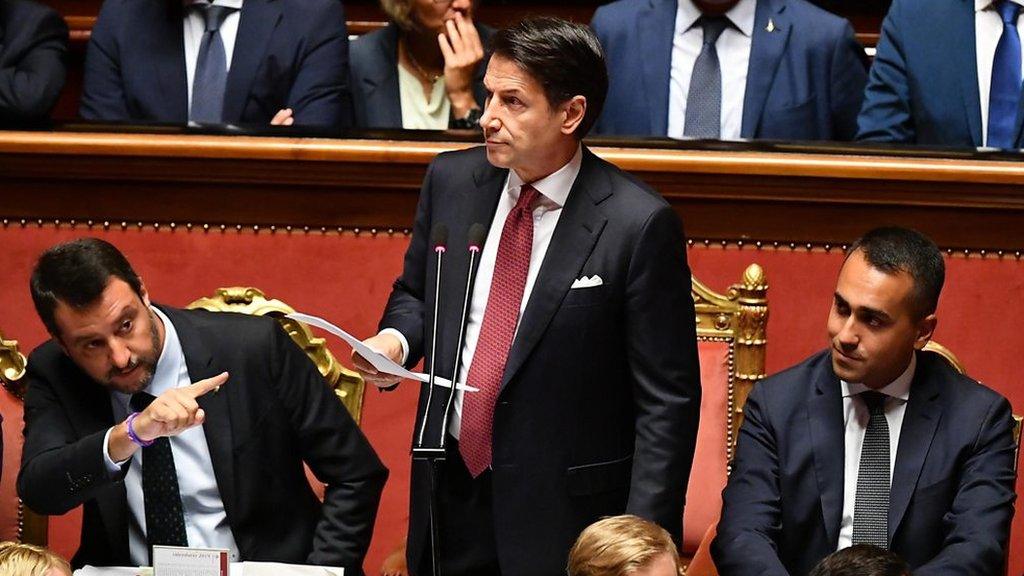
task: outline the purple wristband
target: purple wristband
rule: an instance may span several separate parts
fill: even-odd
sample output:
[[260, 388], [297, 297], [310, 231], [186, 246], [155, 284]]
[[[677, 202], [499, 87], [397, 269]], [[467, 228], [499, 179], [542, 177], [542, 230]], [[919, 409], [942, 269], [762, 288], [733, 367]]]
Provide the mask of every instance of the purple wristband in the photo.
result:
[[130, 440], [135, 444], [141, 447], [147, 447], [152, 445], [156, 440], [145, 441], [137, 436], [133, 429], [133, 423], [135, 419], [140, 413], [138, 412], [134, 412], [128, 416], [126, 420], [126, 424], [127, 434]]

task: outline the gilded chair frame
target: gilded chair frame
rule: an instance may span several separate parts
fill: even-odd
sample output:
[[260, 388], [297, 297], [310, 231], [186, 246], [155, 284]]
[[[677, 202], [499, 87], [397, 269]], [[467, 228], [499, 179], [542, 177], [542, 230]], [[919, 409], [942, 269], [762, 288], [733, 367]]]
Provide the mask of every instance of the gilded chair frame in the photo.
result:
[[766, 330], [769, 316], [767, 297], [768, 284], [765, 272], [761, 266], [755, 263], [747, 267], [740, 283], [732, 285], [724, 295], [714, 292], [696, 278], [692, 277], [692, 296], [695, 302], [697, 339], [702, 341], [725, 342], [729, 345], [728, 360], [729, 366], [727, 432], [727, 459], [731, 462], [743, 415], [743, 406], [754, 384], [766, 376], [765, 358], [767, 341]]
[[[0, 330], [0, 382], [7, 391], [22, 401], [27, 384], [23, 379], [27, 369], [27, 360], [19, 349], [18, 340], [6, 339]], [[18, 541], [45, 546], [48, 539], [48, 517], [38, 514], [27, 508], [19, 497], [18, 504]]]

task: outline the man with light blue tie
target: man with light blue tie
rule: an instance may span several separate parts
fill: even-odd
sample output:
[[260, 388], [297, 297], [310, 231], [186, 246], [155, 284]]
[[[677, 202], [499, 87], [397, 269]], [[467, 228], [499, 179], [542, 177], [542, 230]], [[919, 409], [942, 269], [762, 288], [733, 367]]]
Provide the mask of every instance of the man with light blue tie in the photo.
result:
[[94, 28], [87, 52], [80, 114], [91, 120], [219, 124], [280, 124], [340, 128], [352, 125], [352, 108], [348, 80], [348, 42], [341, 0], [211, 0], [157, 1], [105, 0]]
[[932, 146], [1022, 148], [1020, 113], [1022, 70], [1020, 37], [1024, 23], [1019, 16], [1023, 2], [1016, 0], [895, 0], [885, 19], [862, 110], [858, 119], [860, 140], [913, 143]]
[[609, 70], [609, 91], [605, 109], [594, 129], [597, 134], [735, 139], [750, 138], [785, 140], [851, 140], [856, 132], [856, 121], [867, 76], [864, 54], [848, 22], [803, 0], [618, 0], [598, 9], [591, 24], [605, 51]]

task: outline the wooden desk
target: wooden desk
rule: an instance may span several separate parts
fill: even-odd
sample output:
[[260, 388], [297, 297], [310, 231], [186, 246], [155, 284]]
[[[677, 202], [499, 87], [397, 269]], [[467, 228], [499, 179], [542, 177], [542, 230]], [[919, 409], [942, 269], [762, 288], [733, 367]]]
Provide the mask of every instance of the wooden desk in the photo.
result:
[[[0, 132], [0, 173], [4, 174], [4, 198], [0, 218], [125, 222], [207, 225], [403, 229], [411, 226], [418, 189], [428, 163], [437, 153], [472, 145], [464, 142], [436, 142], [139, 134]], [[789, 152], [726, 151], [605, 146], [593, 148], [597, 154], [642, 178], [663, 194], [683, 218], [690, 239], [840, 245], [874, 225], [897, 223], [920, 228], [944, 248], [1017, 252], [1024, 247], [1024, 163], [969, 158], [947, 159], [886, 156], [865, 152], [861, 155], [822, 154], [808, 149]]]

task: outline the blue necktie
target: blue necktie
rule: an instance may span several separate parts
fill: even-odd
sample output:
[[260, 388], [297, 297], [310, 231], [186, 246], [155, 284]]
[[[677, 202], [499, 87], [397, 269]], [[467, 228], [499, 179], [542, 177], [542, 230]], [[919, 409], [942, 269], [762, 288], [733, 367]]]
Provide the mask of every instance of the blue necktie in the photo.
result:
[[716, 48], [717, 40], [729, 25], [729, 20], [724, 16], [702, 16], [699, 22], [703, 29], [703, 42], [702, 49], [695, 62], [688, 92], [684, 123], [684, 135], [699, 138], [719, 138], [721, 131], [722, 86], [720, 64]]
[[1014, 148], [1016, 139], [1015, 131], [1017, 114], [1020, 101], [1022, 78], [1021, 45], [1016, 23], [1021, 6], [1008, 0], [998, 0], [995, 5], [1003, 23], [1003, 30], [996, 48], [993, 64], [988, 113], [987, 147]]
[[189, 120], [202, 123], [221, 123], [227, 75], [226, 53], [219, 30], [226, 17], [235, 10], [233, 7], [196, 4], [196, 9], [202, 10], [205, 21], [205, 31], [200, 44], [193, 84], [192, 99]]

